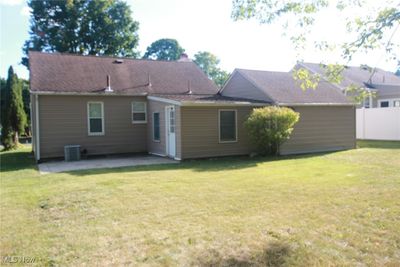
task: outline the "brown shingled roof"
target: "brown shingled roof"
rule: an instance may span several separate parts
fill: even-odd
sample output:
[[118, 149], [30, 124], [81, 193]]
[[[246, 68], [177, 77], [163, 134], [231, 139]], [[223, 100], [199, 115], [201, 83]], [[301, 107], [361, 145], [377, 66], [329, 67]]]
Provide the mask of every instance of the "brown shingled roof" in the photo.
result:
[[[192, 62], [140, 60], [127, 58], [120, 58], [100, 56], [85, 56], [70, 54], [29, 52], [30, 74], [31, 90], [35, 91], [61, 93], [103, 93], [107, 83], [107, 74], [111, 79], [111, 87], [115, 94], [145, 94], [149, 93], [168, 94], [174, 93], [177, 94], [188, 92], [189, 88], [195, 94], [213, 94], [217, 93], [218, 89], [214, 83]], [[121, 64], [116, 61], [123, 61]], [[151, 85], [149, 85], [149, 76], [150, 80]]]

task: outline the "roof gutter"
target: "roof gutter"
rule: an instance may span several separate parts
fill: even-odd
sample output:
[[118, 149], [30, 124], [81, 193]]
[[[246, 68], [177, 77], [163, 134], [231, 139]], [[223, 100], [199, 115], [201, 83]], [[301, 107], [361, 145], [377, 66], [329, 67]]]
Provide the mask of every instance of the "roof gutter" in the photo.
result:
[[283, 103], [276, 103], [280, 106], [355, 106], [358, 104], [352, 103], [285, 103], [281, 102]]
[[182, 101], [181, 104], [182, 102], [181, 106], [265, 106], [270, 105], [272, 104], [264, 103], [260, 103], [244, 102], [236, 101], [230, 102], [210, 101]]
[[125, 94], [121, 94], [109, 92], [108, 93], [104, 93], [104, 91], [101, 93], [91, 93], [83, 92], [85, 93], [79, 92], [64, 92], [44, 91], [34, 91], [30, 90], [30, 93], [33, 95], [48, 95], [67, 96], [145, 96], [149, 93], [145, 93]]
[[230, 102], [224, 101], [186, 101], [172, 100], [170, 99], [153, 96], [146, 97], [150, 100], [156, 101], [164, 103], [171, 104], [178, 106], [261, 106], [272, 105], [268, 103], [255, 103], [244, 101], [234, 101]]

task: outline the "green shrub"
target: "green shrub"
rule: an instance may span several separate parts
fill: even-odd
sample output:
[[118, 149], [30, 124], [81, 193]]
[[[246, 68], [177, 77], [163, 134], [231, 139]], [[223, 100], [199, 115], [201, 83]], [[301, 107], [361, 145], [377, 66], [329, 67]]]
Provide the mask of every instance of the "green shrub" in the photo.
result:
[[271, 106], [267, 107], [254, 109], [245, 123], [245, 126], [249, 134], [251, 140], [256, 146], [259, 151], [262, 155], [271, 154], [273, 155], [278, 154], [280, 145], [286, 140], [288, 139], [293, 130], [293, 128], [299, 119], [299, 114], [291, 109], [284, 107]]

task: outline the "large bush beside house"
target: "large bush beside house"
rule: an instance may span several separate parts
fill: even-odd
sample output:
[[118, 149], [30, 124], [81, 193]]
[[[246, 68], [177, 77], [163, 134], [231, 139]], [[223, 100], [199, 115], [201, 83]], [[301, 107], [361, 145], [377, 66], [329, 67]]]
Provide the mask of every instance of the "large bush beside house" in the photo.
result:
[[245, 123], [245, 126], [249, 134], [251, 140], [256, 146], [259, 151], [262, 155], [273, 154], [277, 154], [279, 151], [279, 147], [283, 142], [289, 138], [293, 130], [293, 128], [299, 119], [299, 113], [294, 111], [290, 108], [273, 106], [254, 109]]

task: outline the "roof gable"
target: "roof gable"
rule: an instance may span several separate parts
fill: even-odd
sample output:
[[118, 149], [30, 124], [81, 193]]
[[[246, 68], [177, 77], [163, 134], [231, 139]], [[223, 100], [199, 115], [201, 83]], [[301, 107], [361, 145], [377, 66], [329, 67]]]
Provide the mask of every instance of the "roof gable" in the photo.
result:
[[262, 101], [273, 102], [273, 101], [264, 91], [260, 89], [255, 85], [247, 78], [237, 69], [235, 69], [224, 86], [221, 90], [221, 95], [232, 97], [240, 97], [249, 99], [254, 100]]
[[114, 94], [140, 94], [153, 93], [157, 94], [182, 93], [186, 93], [190, 91], [195, 94], [212, 94], [217, 93], [218, 89], [214, 83], [192, 62], [140, 60], [135, 59], [91, 56], [85, 56], [69, 54], [30, 52], [29, 54], [31, 91], [39, 91], [64, 93], [103, 93], [107, 85], [107, 76], [110, 75], [111, 85]]

